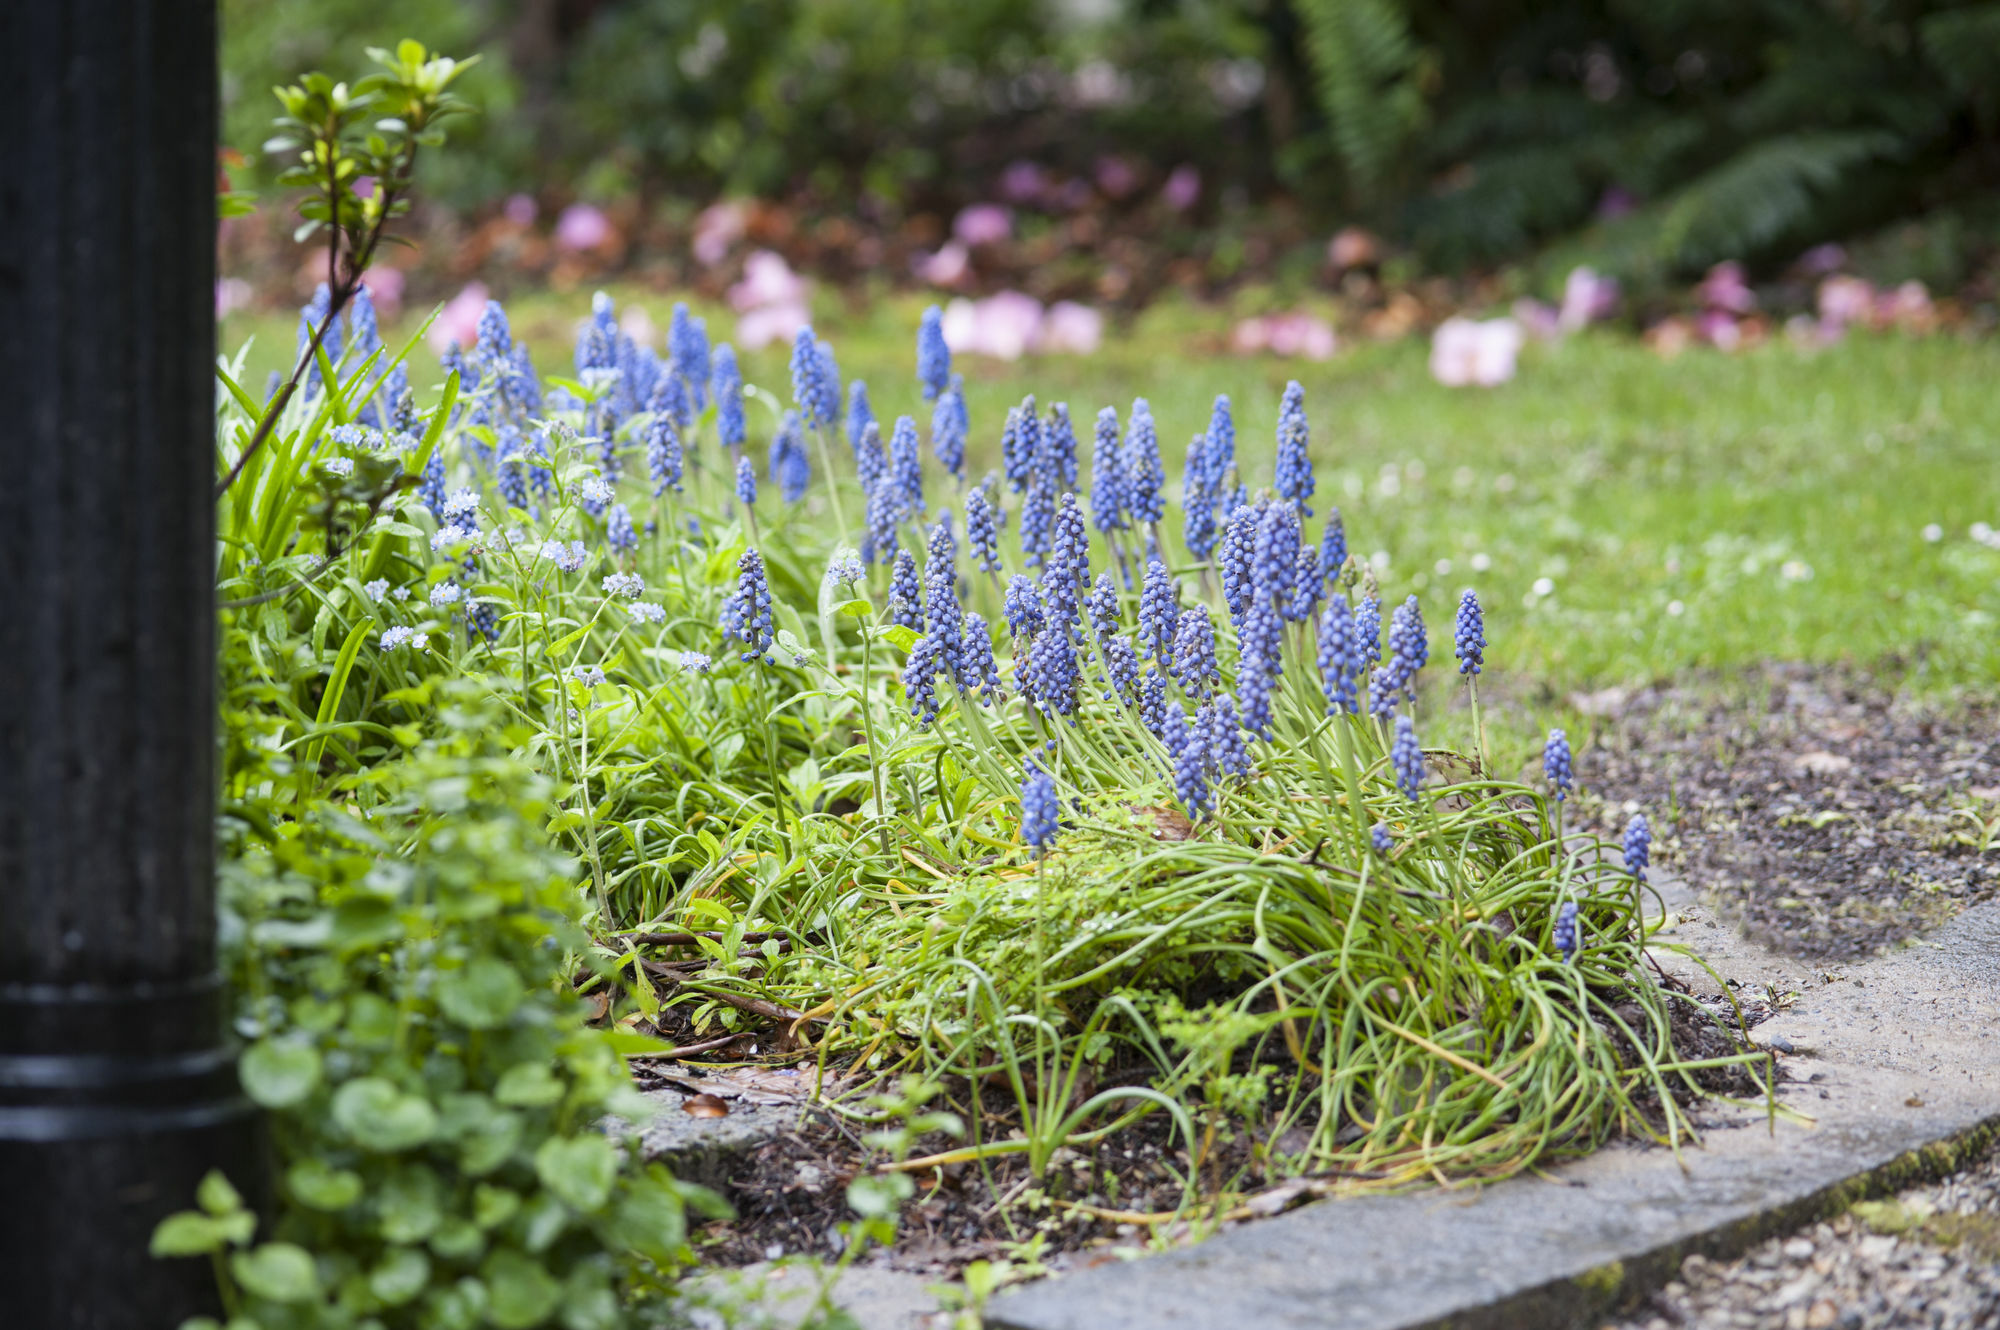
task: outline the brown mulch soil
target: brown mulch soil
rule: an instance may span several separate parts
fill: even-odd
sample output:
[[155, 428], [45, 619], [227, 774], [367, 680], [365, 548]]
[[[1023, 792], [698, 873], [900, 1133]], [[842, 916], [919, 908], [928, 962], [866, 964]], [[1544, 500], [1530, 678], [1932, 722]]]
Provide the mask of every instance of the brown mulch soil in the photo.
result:
[[1577, 766], [1587, 788], [1579, 806], [1615, 841], [1632, 812], [1644, 810], [1655, 828], [1655, 862], [1678, 872], [1740, 922], [1753, 940], [1787, 954], [1832, 961], [1855, 959], [1917, 936], [2000, 890], [2000, 855], [1980, 853], [1981, 829], [2000, 817], [2000, 710], [1992, 702], [1910, 703], [1851, 671], [1772, 666], [1722, 685], [1710, 681], [1632, 691], [1612, 690], [1571, 699], [1604, 726]]

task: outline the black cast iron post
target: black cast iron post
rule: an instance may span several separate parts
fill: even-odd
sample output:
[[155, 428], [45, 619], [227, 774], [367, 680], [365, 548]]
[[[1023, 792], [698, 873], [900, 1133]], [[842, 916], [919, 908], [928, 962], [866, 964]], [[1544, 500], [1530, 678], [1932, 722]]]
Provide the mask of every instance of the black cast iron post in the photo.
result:
[[0, 764], [0, 1323], [25, 1330], [162, 1330], [214, 1301], [206, 1262], [151, 1260], [146, 1240], [160, 1216], [189, 1206], [201, 1174], [217, 1165], [254, 1188], [254, 1122], [237, 1089], [217, 968], [211, 860], [213, 704], [213, 323], [216, 73], [214, 0], [5, 0], [0, 5]]

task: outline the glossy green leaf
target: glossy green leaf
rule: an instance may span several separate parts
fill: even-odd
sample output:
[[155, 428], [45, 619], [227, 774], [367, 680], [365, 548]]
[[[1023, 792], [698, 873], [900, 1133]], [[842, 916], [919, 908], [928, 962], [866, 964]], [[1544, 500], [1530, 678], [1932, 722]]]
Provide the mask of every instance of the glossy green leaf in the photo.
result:
[[501, 1330], [527, 1330], [544, 1322], [555, 1309], [561, 1293], [561, 1286], [535, 1257], [507, 1247], [493, 1252], [482, 1265], [481, 1272], [489, 1292], [488, 1319]]
[[315, 1265], [310, 1254], [302, 1248], [291, 1243], [273, 1242], [234, 1256], [230, 1263], [231, 1272], [244, 1290], [256, 1297], [279, 1303], [301, 1303], [316, 1299], [320, 1293], [320, 1285]]
[[413, 1148], [430, 1140], [437, 1130], [437, 1115], [428, 1101], [401, 1091], [390, 1081], [377, 1077], [363, 1077], [343, 1085], [333, 1098], [333, 1115], [336, 1122], [357, 1145], [372, 1151], [387, 1153]]
[[490, 956], [480, 956], [460, 969], [443, 976], [438, 982], [436, 992], [439, 1006], [446, 1016], [471, 1029], [493, 1029], [503, 1024], [520, 1005], [525, 996], [525, 986], [518, 971], [506, 962]]
[[334, 1167], [316, 1155], [306, 1155], [294, 1162], [285, 1174], [286, 1185], [293, 1198], [309, 1208], [329, 1212], [345, 1210], [361, 1198], [363, 1190], [362, 1177], [353, 1171]]
[[321, 1056], [313, 1045], [291, 1040], [277, 1041], [266, 1039], [254, 1044], [243, 1053], [239, 1063], [239, 1075], [245, 1091], [252, 1100], [267, 1108], [279, 1109], [291, 1107], [305, 1100], [319, 1084], [321, 1073]]
[[535, 1155], [536, 1173], [548, 1189], [581, 1213], [595, 1213], [608, 1202], [618, 1166], [617, 1152], [605, 1136], [594, 1134], [569, 1138], [551, 1138], [541, 1145]]

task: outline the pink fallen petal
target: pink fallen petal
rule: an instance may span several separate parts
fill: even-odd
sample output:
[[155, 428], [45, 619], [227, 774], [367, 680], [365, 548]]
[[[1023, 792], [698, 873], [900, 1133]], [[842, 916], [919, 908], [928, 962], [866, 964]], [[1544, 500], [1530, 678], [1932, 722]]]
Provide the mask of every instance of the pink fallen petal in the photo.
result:
[[995, 204], [974, 204], [962, 210], [953, 221], [953, 236], [969, 247], [1002, 242], [1010, 238], [1012, 231], [1011, 214], [1008, 209]]
[[1878, 298], [1875, 315], [1877, 323], [1896, 327], [1908, 331], [1926, 331], [1933, 325], [1935, 316], [1934, 306], [1925, 284], [1917, 280], [1908, 280]]
[[1199, 170], [1193, 165], [1184, 163], [1173, 170], [1162, 189], [1161, 198], [1170, 209], [1179, 212], [1188, 210], [1198, 201], [1201, 190], [1201, 178]]
[[468, 284], [447, 303], [432, 322], [426, 335], [427, 344], [435, 351], [441, 353], [454, 343], [462, 349], [470, 348], [476, 342], [478, 321], [489, 299], [488, 287], [477, 281]]
[[1872, 315], [1877, 300], [1874, 286], [1863, 278], [1836, 274], [1823, 279], [1818, 289], [1816, 302], [1819, 315], [1823, 322], [1839, 327], [1858, 322], [1866, 322]]
[[378, 265], [368, 269], [363, 273], [362, 281], [381, 314], [392, 315], [399, 309], [406, 285], [406, 275], [400, 269]]
[[526, 193], [515, 193], [506, 200], [502, 209], [503, 216], [513, 225], [524, 228], [533, 224], [539, 213], [537, 202], [532, 196]]
[[1139, 171], [1123, 156], [1107, 154], [1099, 157], [1095, 165], [1094, 176], [1097, 188], [1113, 200], [1127, 198], [1140, 184]]
[[1266, 321], [1267, 344], [1270, 351], [1281, 356], [1323, 360], [1331, 358], [1336, 348], [1336, 340], [1331, 326], [1316, 317], [1300, 312], [1289, 312], [1268, 317]]
[[793, 271], [781, 255], [766, 249], [752, 252], [745, 260], [743, 279], [729, 289], [728, 298], [733, 308], [744, 314], [761, 306], [784, 304], [803, 305], [807, 295], [807, 285], [804, 279]]
[[1528, 296], [1516, 300], [1511, 308], [1512, 315], [1522, 326], [1527, 335], [1537, 340], [1548, 341], [1559, 337], [1564, 331], [1558, 309], [1546, 302]]
[[1010, 163], [1002, 173], [999, 184], [1000, 194], [1007, 202], [1018, 205], [1032, 204], [1040, 200], [1048, 186], [1048, 179], [1042, 167], [1035, 162], [1023, 160]]
[[1601, 276], [1587, 266], [1578, 266], [1567, 275], [1558, 319], [1560, 328], [1565, 333], [1579, 331], [1591, 324], [1609, 317], [1615, 311], [1619, 296], [1617, 280]]
[[1704, 307], [1736, 315], [1746, 314], [1756, 308], [1757, 298], [1746, 282], [1743, 266], [1735, 261], [1724, 261], [1713, 266], [1697, 289], [1697, 295]]
[[942, 330], [948, 347], [956, 353], [985, 355], [1004, 360], [1016, 360], [1034, 344], [1041, 330], [1044, 315], [1041, 303], [1019, 292], [1007, 291], [977, 302], [961, 298], [949, 303], [942, 318]]
[[1445, 321], [1434, 333], [1429, 370], [1436, 381], [1447, 386], [1496, 386], [1514, 378], [1518, 354], [1525, 338], [1520, 325], [1510, 317], [1479, 321], [1460, 316]]
[[217, 280], [215, 284], [215, 318], [221, 319], [238, 309], [247, 307], [255, 296], [251, 284], [241, 278], [231, 277]]
[[1254, 354], [1269, 347], [1270, 336], [1269, 321], [1261, 316], [1253, 316], [1240, 320], [1234, 327], [1231, 334], [1231, 349], [1239, 354]]
[[1725, 352], [1733, 352], [1742, 344], [1742, 330], [1736, 318], [1721, 309], [1711, 309], [1702, 313], [1696, 320], [1695, 330], [1698, 337]]
[[558, 248], [572, 252], [588, 251], [599, 247], [611, 238], [612, 230], [609, 219], [601, 209], [586, 203], [577, 203], [565, 208], [559, 217], [554, 236]]
[[739, 350], [758, 350], [775, 343], [791, 343], [800, 331], [811, 323], [810, 310], [802, 303], [782, 303], [757, 307], [743, 314], [737, 325], [736, 345]]
[[920, 280], [935, 286], [950, 287], [958, 285], [970, 271], [969, 252], [964, 243], [954, 240], [946, 243], [937, 253], [920, 257], [915, 265], [915, 271]]
[[628, 303], [620, 312], [618, 318], [619, 328], [639, 345], [646, 346], [655, 344], [659, 335], [657, 326], [650, 314], [643, 306]]
[[731, 200], [716, 203], [703, 210], [696, 219], [691, 247], [695, 259], [705, 267], [714, 267], [724, 260], [732, 247], [744, 236], [747, 226], [747, 211], [742, 202]]
[[1349, 226], [1341, 229], [1329, 241], [1327, 251], [1328, 264], [1337, 272], [1374, 264], [1379, 258], [1379, 243], [1372, 233], [1358, 226]]
[[1102, 340], [1104, 320], [1102, 314], [1095, 309], [1075, 302], [1059, 301], [1050, 306], [1041, 325], [1037, 350], [1052, 353], [1091, 354], [1098, 350]]

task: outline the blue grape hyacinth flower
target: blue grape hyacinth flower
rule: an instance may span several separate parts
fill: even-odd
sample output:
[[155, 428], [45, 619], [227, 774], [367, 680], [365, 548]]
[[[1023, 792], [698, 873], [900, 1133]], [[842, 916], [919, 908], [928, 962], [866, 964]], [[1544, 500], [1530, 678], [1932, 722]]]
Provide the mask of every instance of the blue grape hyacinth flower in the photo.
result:
[[1552, 941], [1566, 965], [1573, 962], [1580, 948], [1580, 930], [1578, 905], [1573, 901], [1566, 901], [1559, 907], [1552, 931]]
[[1543, 759], [1544, 772], [1550, 786], [1552, 795], [1558, 801], [1564, 801], [1574, 786], [1571, 748], [1565, 731], [1559, 727], [1550, 731], [1545, 745]]
[[998, 531], [993, 508], [982, 485], [971, 490], [966, 499], [966, 528], [968, 551], [974, 567], [982, 572], [997, 573], [1002, 567], [998, 551]]
[[1127, 423], [1120, 468], [1123, 480], [1123, 498], [1131, 520], [1139, 524], [1154, 524], [1163, 518], [1165, 473], [1158, 444], [1157, 433], [1146, 398], [1136, 398], [1133, 403]]
[[1345, 594], [1336, 593], [1330, 597], [1319, 626], [1318, 662], [1330, 714], [1337, 712], [1357, 714], [1359, 710], [1359, 689], [1362, 673], [1361, 655], [1356, 645], [1354, 617]]
[[1369, 835], [1372, 849], [1379, 855], [1387, 856], [1394, 846], [1394, 837], [1389, 827], [1382, 823], [1376, 823], [1371, 827]]
[[1396, 720], [1395, 730], [1390, 756], [1398, 787], [1411, 802], [1418, 801], [1425, 778], [1425, 766], [1422, 751], [1415, 733], [1413, 721], [1406, 715], [1399, 715]]
[[965, 452], [969, 434], [969, 419], [965, 405], [960, 375], [953, 375], [949, 387], [937, 398], [932, 417], [932, 444], [934, 456], [950, 475], [963, 480]]
[[774, 640], [772, 621], [772, 601], [763, 559], [760, 550], [751, 547], [740, 557], [737, 589], [723, 606], [720, 618], [726, 640], [740, 640], [746, 646], [740, 657], [747, 664], [761, 659], [768, 663], [774, 663], [767, 653]]
[[1114, 407], [1104, 407], [1096, 419], [1091, 458], [1090, 504], [1092, 521], [1099, 531], [1107, 533], [1125, 528], [1128, 522], [1128, 507], [1117, 416]]
[[1054, 844], [1058, 834], [1058, 801], [1053, 776], [1042, 770], [1032, 757], [1026, 760], [1021, 792], [1022, 814], [1021, 828], [1023, 841], [1042, 855]]
[[1460, 663], [1460, 673], [1467, 676], [1480, 674], [1483, 666], [1483, 654], [1486, 643], [1483, 626], [1483, 612], [1475, 593], [1468, 588], [1463, 594], [1456, 616], [1454, 630], [1455, 654]]
[[1198, 699], [1206, 697], [1210, 688], [1220, 683], [1220, 672], [1216, 654], [1216, 641], [1207, 605], [1197, 603], [1179, 616], [1172, 655], [1171, 669], [1177, 681], [1189, 696]]
[[1309, 455], [1309, 427], [1304, 406], [1302, 386], [1295, 380], [1287, 384], [1281, 403], [1278, 425], [1274, 488], [1279, 497], [1293, 503], [1303, 517], [1313, 515], [1308, 501], [1315, 489], [1315, 479]]
[[710, 389], [717, 406], [717, 428], [719, 441], [726, 447], [740, 447], [747, 438], [743, 399], [743, 381], [734, 348], [725, 342], [716, 347], [712, 356]]
[[916, 369], [924, 400], [934, 400], [947, 390], [951, 372], [951, 354], [942, 331], [942, 310], [933, 304], [922, 313], [916, 341]]
[[754, 507], [758, 489], [755, 469], [748, 457], [738, 459], [735, 475], [735, 493], [738, 500], [748, 506]]
[[1331, 508], [1329, 512], [1319, 551], [1321, 576], [1329, 587], [1337, 580], [1348, 556], [1348, 547], [1341, 514], [1338, 508]]
[[913, 555], [907, 550], [899, 550], [894, 557], [890, 585], [890, 615], [894, 623], [922, 633], [925, 629], [923, 596]]
[[795, 339], [790, 365], [792, 393], [794, 401], [809, 426], [824, 427], [834, 423], [833, 416], [824, 410], [827, 393], [825, 366], [813, 329], [808, 325], [800, 329]]
[[1643, 814], [1637, 814], [1631, 819], [1624, 833], [1622, 850], [1625, 866], [1640, 882], [1646, 881], [1650, 860], [1650, 851], [1652, 840], [1649, 824]]
[[870, 401], [866, 383], [859, 378], [850, 382], [848, 390], [848, 402], [845, 420], [846, 436], [851, 448], [858, 453], [862, 445], [862, 437], [868, 428], [877, 423]]

